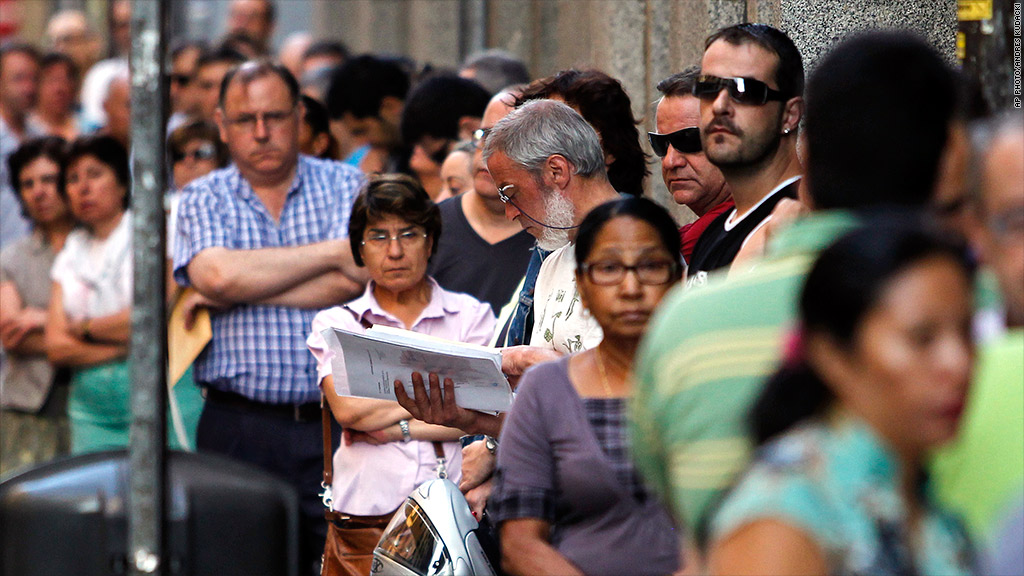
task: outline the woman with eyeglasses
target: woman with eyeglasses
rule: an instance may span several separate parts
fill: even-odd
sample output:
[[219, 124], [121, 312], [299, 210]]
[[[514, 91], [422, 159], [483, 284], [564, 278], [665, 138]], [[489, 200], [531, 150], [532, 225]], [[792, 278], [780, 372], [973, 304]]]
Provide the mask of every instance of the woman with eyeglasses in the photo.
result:
[[529, 369], [520, 380], [517, 397], [503, 427], [499, 444], [495, 486], [489, 502], [490, 519], [500, 528], [503, 570], [510, 574], [652, 575], [673, 573], [680, 566], [680, 539], [666, 510], [640, 480], [632, 464], [625, 424], [627, 403], [631, 395], [633, 358], [656, 305], [681, 278], [680, 243], [676, 224], [663, 208], [644, 198], [630, 197], [599, 205], [581, 223], [576, 241], [577, 285], [584, 308], [601, 326], [605, 337], [597, 347]]
[[[196, 120], [181, 125], [170, 132], [167, 143], [167, 152], [171, 167], [172, 189], [165, 197], [166, 223], [166, 277], [170, 306], [175, 306], [179, 300], [185, 300], [186, 327], [190, 329], [194, 323], [196, 306], [214, 308], [221, 305], [201, 296], [193, 288], [182, 288], [173, 279], [173, 254], [177, 233], [177, 213], [183, 190], [191, 182], [227, 165], [228, 161], [227, 148], [220, 139], [216, 126], [206, 121]], [[170, 405], [175, 434], [179, 442], [188, 446], [194, 446], [197, 427], [203, 404], [203, 400], [194, 381], [192, 368], [190, 366], [174, 385], [176, 403]]]
[[[219, 168], [225, 167], [228, 163], [228, 151], [220, 139], [216, 126], [206, 121], [198, 120], [180, 126], [171, 132], [168, 138], [167, 147], [173, 182], [173, 189], [165, 198], [165, 205], [168, 214], [167, 227], [167, 258], [172, 259], [174, 240], [176, 236], [176, 224], [177, 208], [183, 190], [189, 183]], [[169, 273], [169, 281], [173, 284], [173, 279]]]
[[709, 530], [709, 566], [711, 574], [928, 574], [955, 575], [975, 573], [973, 554], [962, 525], [938, 506], [923, 468], [931, 450], [955, 437], [965, 405], [974, 353], [971, 337], [972, 271], [963, 247], [947, 240], [943, 234], [903, 221], [888, 226], [875, 225], [854, 231], [823, 251], [807, 278], [799, 304], [800, 323], [788, 345], [785, 363], [766, 385], [751, 413], [751, 431], [759, 446], [754, 462], [714, 515]]
[[467, 295], [447, 292], [425, 273], [441, 232], [440, 211], [417, 181], [405, 175], [381, 175], [372, 177], [354, 204], [349, 224], [349, 235], [355, 262], [366, 267], [371, 279], [362, 297], [316, 314], [307, 343], [317, 362], [321, 386], [334, 417], [343, 426], [343, 441], [333, 455], [333, 500], [324, 574], [369, 574], [373, 550], [390, 518], [416, 486], [436, 476], [437, 448], [443, 451], [450, 480], [458, 483], [461, 469], [460, 430], [415, 421], [397, 402], [344, 396], [349, 390], [348, 382], [334, 379], [332, 368], [339, 365], [338, 375], [343, 375], [344, 358], [335, 357], [323, 331], [333, 328], [361, 332], [373, 324], [399, 328], [456, 341], [485, 345], [493, 335], [494, 319], [490, 306]]

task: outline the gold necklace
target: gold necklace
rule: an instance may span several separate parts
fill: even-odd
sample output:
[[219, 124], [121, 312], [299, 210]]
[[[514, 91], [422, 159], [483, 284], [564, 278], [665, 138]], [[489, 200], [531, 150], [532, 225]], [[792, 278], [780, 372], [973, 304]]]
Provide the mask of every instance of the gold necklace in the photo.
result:
[[613, 397], [609, 383], [605, 367], [600, 350], [597, 346], [594, 351], [601, 380], [606, 396], [610, 398]]

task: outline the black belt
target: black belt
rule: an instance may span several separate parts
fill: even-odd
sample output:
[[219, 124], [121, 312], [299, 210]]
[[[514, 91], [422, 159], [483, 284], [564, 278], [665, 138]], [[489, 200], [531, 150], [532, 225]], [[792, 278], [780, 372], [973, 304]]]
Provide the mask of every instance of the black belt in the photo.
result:
[[251, 413], [258, 413], [292, 420], [298, 422], [319, 422], [321, 418], [321, 408], [319, 402], [312, 402], [301, 404], [273, 404], [254, 401], [242, 395], [217, 389], [206, 385], [205, 393], [206, 401]]

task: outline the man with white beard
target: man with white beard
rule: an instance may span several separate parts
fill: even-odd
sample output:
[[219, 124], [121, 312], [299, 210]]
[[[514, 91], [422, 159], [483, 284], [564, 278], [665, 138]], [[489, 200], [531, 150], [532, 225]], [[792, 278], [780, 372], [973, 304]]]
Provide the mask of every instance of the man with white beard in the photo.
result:
[[[529, 268], [515, 303], [532, 306], [533, 328], [525, 344], [502, 347], [502, 371], [514, 381], [531, 365], [596, 346], [603, 337], [599, 324], [588, 314], [584, 314], [575, 280], [575, 236], [580, 223], [594, 207], [619, 197], [607, 178], [603, 152], [596, 132], [576, 111], [559, 101], [542, 99], [529, 101], [507, 115], [486, 132], [482, 155], [508, 217], [537, 239], [538, 248], [547, 254], [534, 278]], [[487, 442], [476, 442], [464, 448], [461, 487], [475, 513], [483, 510], [491, 489], [497, 442], [505, 415], [491, 415], [458, 407], [447, 393], [439, 403], [429, 402], [427, 396], [417, 392], [414, 399], [398, 393], [398, 402], [416, 418], [434, 424], [457, 427], [467, 433], [489, 435]], [[440, 387], [436, 373], [428, 375], [431, 394]], [[419, 374], [411, 376], [415, 386], [428, 386]], [[447, 379], [444, 387], [453, 385]]]
[[607, 177], [603, 153], [596, 132], [579, 114], [563, 103], [552, 100], [538, 100], [528, 102], [501, 120], [490, 130], [484, 146], [483, 157], [505, 207], [505, 217], [519, 222], [523, 229], [535, 237], [540, 248], [551, 252], [540, 268], [534, 293], [534, 326], [526, 346], [503, 348], [503, 371], [516, 377], [528, 366], [538, 362], [592, 347], [602, 339], [600, 327], [589, 315], [584, 315], [575, 283], [575, 262], [573, 242], [579, 224], [591, 209], [618, 196]]

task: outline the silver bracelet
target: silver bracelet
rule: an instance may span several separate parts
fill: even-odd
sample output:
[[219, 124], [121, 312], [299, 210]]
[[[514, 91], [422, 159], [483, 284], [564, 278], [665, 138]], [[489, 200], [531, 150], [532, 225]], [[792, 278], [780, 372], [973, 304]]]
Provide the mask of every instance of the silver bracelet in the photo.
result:
[[410, 432], [410, 428], [408, 420], [403, 419], [398, 422], [402, 435], [402, 442], [407, 443], [412, 440]]

